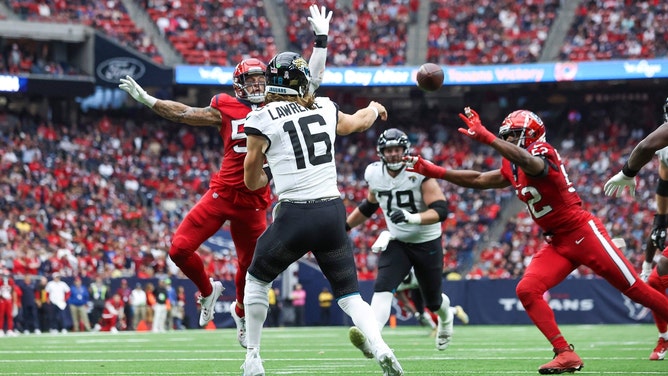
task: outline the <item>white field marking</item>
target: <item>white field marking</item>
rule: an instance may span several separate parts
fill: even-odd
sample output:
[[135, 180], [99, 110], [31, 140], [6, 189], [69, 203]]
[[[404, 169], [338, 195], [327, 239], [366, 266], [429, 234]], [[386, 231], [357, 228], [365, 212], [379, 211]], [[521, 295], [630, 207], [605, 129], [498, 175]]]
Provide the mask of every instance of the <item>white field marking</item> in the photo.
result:
[[[23, 372], [19, 373], [15, 372], [3, 373], [3, 375], [14, 376], [43, 376], [47, 375], [70, 376], [83, 376], [92, 375], [99, 376], [99, 372], [90, 372], [37, 373]], [[605, 375], [638, 375], [642, 376], [657, 375], [665, 375], [664, 371], [617, 371], [606, 371]], [[301, 370], [277, 370], [267, 369], [267, 372], [276, 375], [313, 375], [313, 368]], [[494, 371], [494, 375], [536, 375], [536, 370], [522, 370]], [[347, 371], [318, 369], [318, 375], [359, 375], [359, 371]], [[482, 371], [466, 370], [459, 371], [455, 370], [448, 370], [447, 375], [489, 375], [489, 370]], [[156, 372], [105, 372], [105, 375], [124, 375], [143, 376], [145, 375], [154, 376]], [[170, 372], [160, 371], [160, 375], [201, 375], [201, 372]], [[215, 375], [231, 375], [238, 376], [240, 371], [229, 371], [215, 372], [207, 371], [208, 374]], [[576, 375], [600, 375], [600, 372], [582, 370], [577, 372]], [[433, 371], [411, 371], [410, 375], [426, 375], [433, 376]]]

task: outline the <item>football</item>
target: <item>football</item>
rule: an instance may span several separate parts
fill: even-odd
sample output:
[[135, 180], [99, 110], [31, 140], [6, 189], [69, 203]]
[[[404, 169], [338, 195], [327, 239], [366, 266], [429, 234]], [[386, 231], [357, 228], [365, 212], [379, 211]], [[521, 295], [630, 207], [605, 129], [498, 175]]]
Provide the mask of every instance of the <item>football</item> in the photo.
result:
[[442, 86], [444, 79], [444, 73], [442, 69], [439, 65], [432, 63], [426, 63], [421, 65], [418, 69], [416, 78], [417, 86], [421, 89], [425, 91], [433, 91], [437, 90]]

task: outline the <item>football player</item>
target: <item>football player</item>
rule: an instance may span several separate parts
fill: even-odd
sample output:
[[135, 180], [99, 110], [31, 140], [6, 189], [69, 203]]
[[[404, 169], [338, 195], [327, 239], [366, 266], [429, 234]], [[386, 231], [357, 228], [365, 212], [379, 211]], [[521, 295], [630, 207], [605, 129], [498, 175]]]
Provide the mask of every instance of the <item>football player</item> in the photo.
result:
[[476, 111], [466, 108], [465, 113], [459, 115], [468, 128], [459, 128], [459, 132], [477, 141], [490, 146], [503, 156], [501, 169], [482, 172], [471, 170], [447, 170], [426, 161], [419, 157], [408, 157], [415, 171], [430, 177], [440, 178], [461, 186], [479, 189], [512, 187], [520, 200], [525, 203], [532, 218], [542, 229], [547, 241], [532, 259], [516, 288], [516, 292], [529, 317], [553, 347], [555, 354], [553, 360], [539, 367], [539, 374], [552, 374], [577, 371], [583, 368], [583, 362], [562, 334], [556, 322], [553, 311], [543, 297], [544, 293], [562, 281], [574, 270], [581, 265], [587, 266], [632, 300], [654, 310], [663, 318], [668, 318], [668, 298], [650, 287], [642, 281], [631, 264], [611, 239], [603, 223], [591, 213], [584, 209], [581, 200], [568, 176], [563, 162], [557, 150], [546, 141], [546, 131], [542, 120], [531, 111], [519, 110], [510, 113], [502, 122], [498, 137], [485, 129]]
[[403, 371], [393, 353], [384, 341], [374, 320], [371, 307], [360, 297], [352, 246], [345, 229], [345, 208], [338, 188], [334, 146], [336, 137], [364, 131], [371, 127], [379, 116], [384, 121], [387, 117], [386, 108], [375, 102], [351, 115], [339, 111], [337, 105], [328, 98], [323, 97], [315, 98], [308, 85], [310, 73], [306, 62], [298, 53], [284, 52], [275, 56], [268, 65], [265, 106], [250, 113], [246, 119], [247, 153], [244, 165], [244, 181], [249, 190], [261, 189], [267, 184], [268, 178], [262, 167], [265, 160], [269, 164], [279, 202], [274, 210], [274, 221], [259, 238], [252, 263], [248, 270], [244, 303], [247, 313], [248, 345], [246, 359], [242, 367], [246, 376], [265, 375], [259, 352], [262, 327], [267, 315], [269, 290], [273, 280], [289, 266], [310, 251], [315, 257], [323, 273], [331, 284], [333, 294], [338, 304], [372, 342], [373, 352], [385, 375], [392, 376], [403, 375]]
[[[444, 195], [437, 181], [411, 171], [406, 171], [403, 157], [408, 155], [410, 148], [408, 136], [401, 130], [391, 127], [379, 136], [376, 149], [380, 160], [367, 166], [364, 177], [368, 185], [368, 195], [347, 218], [346, 223], [350, 229], [369, 219], [380, 207], [385, 217], [390, 237], [387, 243], [380, 246], [381, 252], [378, 263], [378, 270], [371, 305], [380, 329], [386, 324], [390, 316], [393, 293], [413, 267], [427, 308], [438, 316], [437, 323], [436, 348], [441, 351], [448, 347], [452, 337], [454, 316], [450, 310], [450, 299], [442, 290], [443, 255], [441, 222], [447, 218], [448, 210]], [[350, 340], [368, 357], [370, 353], [368, 344], [361, 335], [357, 334], [354, 326], [351, 330]]]
[[[251, 192], [243, 183], [243, 161], [246, 154], [246, 136], [244, 129], [246, 115], [263, 104], [265, 96], [265, 64], [256, 58], [242, 60], [235, 68], [233, 76], [234, 97], [224, 93], [215, 95], [208, 106], [203, 108], [191, 107], [175, 101], [161, 100], [151, 96], [129, 76], [121, 80], [120, 88], [164, 118], [193, 126], [217, 126], [224, 145], [223, 160], [219, 172], [212, 177], [208, 191], [189, 212], [178, 227], [173, 237], [169, 255], [174, 262], [196, 285], [201, 293], [200, 303], [201, 309], [199, 324], [203, 327], [213, 318], [215, 303], [223, 291], [222, 283], [209, 278], [204, 268], [203, 263], [196, 251], [204, 241], [216, 233], [226, 221], [230, 220], [230, 231], [237, 252], [238, 268], [235, 278], [236, 299], [230, 306], [230, 312], [236, 323], [238, 340], [242, 347], [246, 347], [245, 330], [245, 314], [243, 303], [246, 271], [252, 259], [257, 238], [266, 228], [266, 210], [270, 203], [270, 187], [266, 185]], [[311, 5], [309, 19], [315, 35], [315, 45], [309, 64], [309, 69], [315, 73], [309, 84], [309, 91], [314, 92], [322, 81], [325, 67], [327, 39], [332, 12], [327, 13], [324, 6], [321, 11], [317, 5]]]
[[[629, 186], [632, 196], [635, 190], [635, 175], [650, 159], [645, 160], [649, 154], [651, 160], [652, 150], [660, 148], [654, 152], [659, 158], [659, 179], [655, 195], [657, 210], [654, 217], [653, 226], [646, 249], [645, 260], [643, 264], [641, 276], [651, 286], [664, 295], [668, 286], [668, 248], [665, 248], [666, 238], [666, 229], [668, 222], [668, 97], [664, 105], [664, 123], [651, 134], [638, 144], [629, 157], [625, 165], [626, 171], [620, 172], [608, 181], [605, 186], [605, 194], [610, 195], [616, 194], [620, 195], [625, 186]], [[668, 352], [668, 322], [653, 310], [653, 315], [659, 334], [657, 344], [649, 356], [649, 360], [663, 360]], [[661, 252], [656, 259], [656, 267], [652, 268], [653, 261], [657, 250]]]

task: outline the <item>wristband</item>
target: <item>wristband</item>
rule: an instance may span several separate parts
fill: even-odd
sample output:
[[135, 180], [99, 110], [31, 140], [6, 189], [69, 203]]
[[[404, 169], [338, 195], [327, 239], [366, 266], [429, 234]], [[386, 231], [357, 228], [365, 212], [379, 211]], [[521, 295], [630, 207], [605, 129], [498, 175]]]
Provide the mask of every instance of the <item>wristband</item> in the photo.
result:
[[345, 224], [345, 228], [346, 232], [349, 232], [351, 230], [351, 226], [346, 222]]
[[664, 228], [668, 226], [668, 214], [656, 214], [654, 215], [653, 226], [655, 227]]
[[325, 48], [327, 47], [328, 37], [327, 35], [316, 35], [315, 37], [315, 41], [314, 46], [320, 48]]
[[373, 110], [375, 112], [376, 118], [375, 118], [376, 120], [379, 116], [379, 110], [374, 106], [370, 106], [369, 108]]
[[636, 176], [639, 172], [639, 170], [635, 170], [630, 168], [628, 165], [628, 161], [626, 161], [622, 169], [622, 173], [627, 177], [631, 178]]

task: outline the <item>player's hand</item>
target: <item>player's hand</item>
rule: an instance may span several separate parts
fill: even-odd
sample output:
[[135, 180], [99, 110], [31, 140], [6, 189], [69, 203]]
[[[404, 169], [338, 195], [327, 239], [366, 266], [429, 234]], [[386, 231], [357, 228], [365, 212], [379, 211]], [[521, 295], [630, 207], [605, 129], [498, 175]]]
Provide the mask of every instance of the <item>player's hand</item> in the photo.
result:
[[120, 79], [119, 88], [125, 91], [137, 101], [145, 105], [150, 108], [153, 108], [158, 99], [148, 94], [140, 85], [135, 82], [133, 78], [126, 74], [126, 77]]
[[393, 223], [398, 224], [402, 223], [419, 224], [421, 223], [421, 217], [419, 213], [414, 214], [402, 209], [397, 210], [393, 210], [390, 215], [390, 219]]
[[466, 114], [459, 114], [459, 116], [464, 122], [467, 125], [468, 129], [463, 128], [459, 128], [458, 131], [463, 134], [477, 141], [488, 145], [492, 143], [497, 137], [486, 129], [482, 124], [478, 114], [473, 110], [466, 106], [465, 110]]
[[309, 7], [311, 16], [307, 18], [311, 25], [315, 35], [328, 35], [329, 28], [329, 24], [332, 17], [332, 11], [326, 14], [326, 9], [323, 5], [320, 12], [318, 9], [318, 5], [314, 4]]
[[629, 192], [632, 197], [635, 197], [635, 192], [636, 184], [635, 177], [629, 177], [625, 175], [622, 171], [620, 171], [606, 182], [604, 186], [604, 191], [605, 195], [609, 196], [613, 196], [620, 197], [623, 192], [625, 187], [629, 187]]
[[655, 214], [653, 222], [653, 227], [650, 236], [651, 241], [654, 246], [661, 252], [665, 247], [665, 245], [667, 234], [666, 228], [668, 227], [668, 215], [662, 214]]
[[446, 172], [445, 168], [438, 166], [431, 162], [425, 159], [420, 156], [406, 156], [402, 158], [406, 164], [406, 170], [411, 172], [415, 172], [422, 175], [430, 178], [441, 179], [443, 178]]
[[390, 233], [389, 231], [385, 230], [380, 233], [378, 237], [374, 243], [371, 247], [371, 251], [375, 253], [381, 252], [385, 251], [389, 243], [389, 241], [394, 239], [394, 238]]
[[652, 271], [652, 264], [651, 262], [643, 261], [642, 268], [640, 275], [640, 278], [645, 282], [647, 282]]
[[388, 119], [388, 113], [385, 107], [381, 104], [375, 101], [371, 101], [368, 106], [369, 107], [374, 107], [378, 112], [379, 118], [384, 121]]

